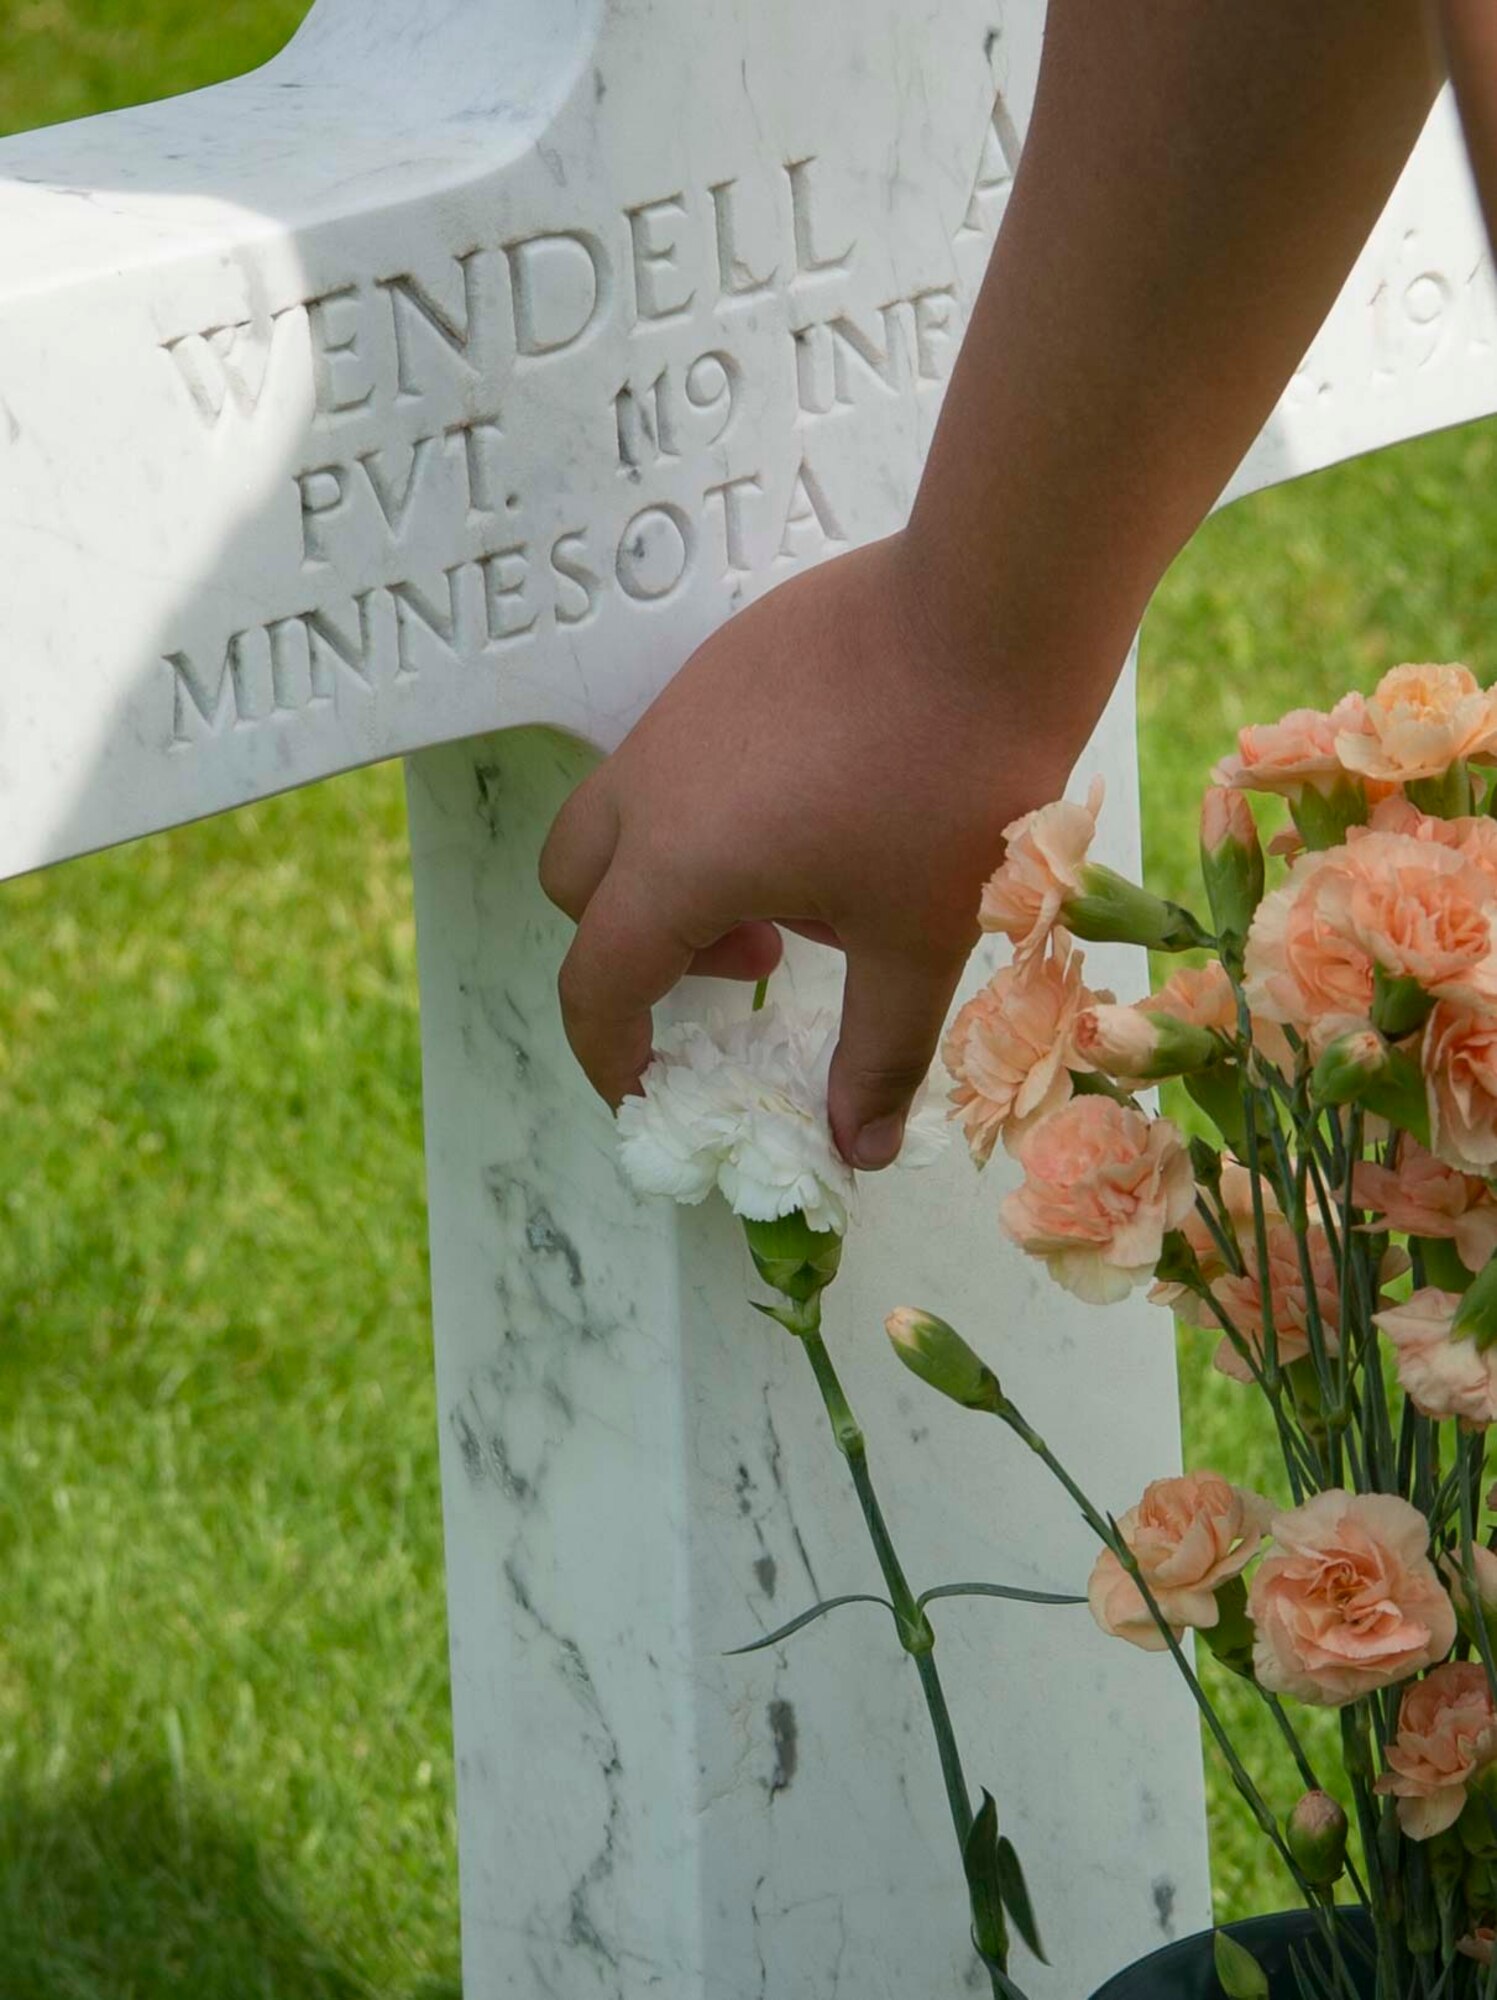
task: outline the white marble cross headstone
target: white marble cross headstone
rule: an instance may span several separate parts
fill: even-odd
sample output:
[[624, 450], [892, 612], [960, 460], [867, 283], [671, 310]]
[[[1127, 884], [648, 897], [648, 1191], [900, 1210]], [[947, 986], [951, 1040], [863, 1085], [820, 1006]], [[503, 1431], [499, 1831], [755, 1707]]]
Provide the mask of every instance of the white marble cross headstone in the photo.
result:
[[[0, 166], [0, 870], [25, 871], [386, 756], [407, 755], [420, 937], [427, 1128], [469, 2000], [922, 1997], [974, 1980], [938, 1778], [890, 1635], [856, 1609], [750, 1661], [723, 1653], [871, 1571], [797, 1354], [739, 1305], [749, 1274], [728, 1219], [641, 1206], [619, 1182], [608, 1123], [568, 1061], [551, 994], [563, 939], [532, 878], [540, 835], [585, 754], [538, 723], [606, 748], [709, 629], [792, 569], [901, 524], [1025, 129], [1038, 60], [1041, 0], [321, 0], [288, 51], [255, 75], [194, 96], [5, 142]], [[1178, 1454], [1170, 1330], [1147, 1306], [1094, 1314], [1047, 1288], [997, 1238], [994, 1198], [957, 1160], [925, 1180], [871, 1187], [830, 1320], [909, 1552], [922, 1581], [974, 1577], [1074, 1586], [1091, 1560], [1084, 1533], [1027, 1465], [907, 1392], [878, 1331], [890, 1303], [928, 1299], [975, 1333], [1105, 1499], [1123, 1506]], [[1208, 1917], [1197, 1732], [1167, 1673], [1066, 1613], [969, 1602], [940, 1621], [971, 1773], [997, 1790], [1049, 1929], [1054, 1969], [1024, 1973], [1037, 2000], [1075, 2000], [1125, 1960]], [[1497, 322], [1451, 121], [1441, 112], [1334, 314], [1233, 492], [1497, 406]], [[1121, 693], [1086, 765], [1108, 771], [1110, 858], [1137, 867], [1131, 694]], [[794, 971], [803, 992], [830, 988], [832, 971], [808, 951]]]

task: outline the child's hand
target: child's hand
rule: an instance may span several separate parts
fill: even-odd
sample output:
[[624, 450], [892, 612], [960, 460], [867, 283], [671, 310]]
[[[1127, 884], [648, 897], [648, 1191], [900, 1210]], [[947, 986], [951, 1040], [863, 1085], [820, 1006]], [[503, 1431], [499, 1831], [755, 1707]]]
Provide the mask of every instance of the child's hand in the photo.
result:
[[830, 1111], [839, 1146], [857, 1165], [887, 1164], [974, 935], [978, 894], [1010, 819], [1058, 794], [1104, 703], [1151, 592], [1260, 429], [1344, 279], [1417, 135], [1436, 84], [1421, 0], [1280, 0], [1247, 9], [1158, 0], [1139, 8], [1050, 0], [1036, 109], [992, 261], [948, 390], [911, 525], [901, 536], [829, 562], [758, 601], [706, 644], [559, 817], [542, 860], [546, 890], [580, 925], [561, 980], [567, 1031], [587, 1074], [614, 1104], [636, 1084], [650, 1053], [650, 1009], [689, 968], [756, 978], [777, 959], [779, 921], [841, 945], [848, 957], [842, 1038], [833, 1066]]
[[1001, 857], [1001, 830], [1014, 816], [1058, 794], [1081, 744], [1051, 716], [1023, 715], [1004, 697], [1000, 657], [963, 658], [922, 601], [910, 543], [896, 536], [797, 577], [741, 613], [697, 652], [616, 752], [574, 795], [557, 820], [541, 861], [545, 891], [580, 924], [560, 980], [567, 1035], [588, 1076], [611, 1103], [635, 1087], [651, 1051], [651, 1009], [688, 969], [757, 979], [779, 959], [778, 922], [841, 946], [848, 957], [842, 1031], [830, 1081], [833, 1130], [847, 1158], [868, 1168], [886, 1165], [898, 1149], [905, 1112], [930, 1064], [950, 999], [973, 941], [980, 886]]

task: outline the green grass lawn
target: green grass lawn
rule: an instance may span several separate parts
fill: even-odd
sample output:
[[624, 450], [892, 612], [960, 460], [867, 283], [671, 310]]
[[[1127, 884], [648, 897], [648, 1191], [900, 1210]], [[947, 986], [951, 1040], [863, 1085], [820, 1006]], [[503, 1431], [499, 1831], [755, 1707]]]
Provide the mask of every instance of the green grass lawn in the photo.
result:
[[309, 10], [310, 0], [134, 0], [6, 0], [0, 11], [0, 133], [11, 132], [187, 91], [254, 67], [279, 50]]
[[[389, 767], [5, 887], [0, 914], [0, 1121], [9, 1136], [0, 1277], [0, 1995], [28, 2000], [453, 2000], [458, 1974], [454, 1815], [424, 1220], [414, 942], [399, 769]], [[0, 16], [0, 130], [45, 122], [200, 84], [269, 56], [306, 10], [295, 0], [21, 0]]]
[[[10, 1134], [0, 1285], [0, 1994], [23, 2000], [451, 2000], [457, 1976], [455, 1856], [422, 1195], [415, 971], [399, 775], [383, 768], [0, 889], [0, 1123]], [[1371, 681], [1398, 658], [1465, 658], [1490, 673], [1497, 574], [1497, 435], [1483, 428], [1426, 441], [1247, 503], [1209, 524], [1169, 579], [1147, 625], [1142, 707], [1146, 841], [1153, 882], [1189, 895], [1199, 783], [1240, 722]], [[0, 131], [187, 87], [268, 55], [304, 11], [296, 0], [15, 0], [0, 23]], [[1204, 1340], [1182, 1346], [1189, 1458], [1271, 1481], [1266, 1434], [1237, 1387], [1209, 1374]], [[1282, 1900], [1227, 1791], [1217, 1785], [1216, 1873], [1223, 1910], [1236, 1913]], [[1295, 1789], [1243, 1709], [1277, 1804]]]

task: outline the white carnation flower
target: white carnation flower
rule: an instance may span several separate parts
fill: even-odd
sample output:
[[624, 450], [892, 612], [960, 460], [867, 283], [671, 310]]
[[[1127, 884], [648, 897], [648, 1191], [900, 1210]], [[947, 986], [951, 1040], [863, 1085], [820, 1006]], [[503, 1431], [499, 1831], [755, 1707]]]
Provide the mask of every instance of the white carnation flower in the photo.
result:
[[[634, 1188], [696, 1205], [718, 1187], [738, 1216], [768, 1222], [801, 1210], [812, 1229], [844, 1233], [855, 1188], [855, 1177], [836, 1149], [827, 1117], [827, 1079], [836, 1038], [835, 1023], [826, 1015], [797, 1015], [770, 1005], [741, 1019], [678, 1023], [662, 1032], [641, 1095], [625, 1098], [618, 1115], [622, 1164]], [[919, 1166], [934, 1158], [944, 1137], [944, 1122], [935, 1114], [917, 1110], [909, 1122], [901, 1164]]]

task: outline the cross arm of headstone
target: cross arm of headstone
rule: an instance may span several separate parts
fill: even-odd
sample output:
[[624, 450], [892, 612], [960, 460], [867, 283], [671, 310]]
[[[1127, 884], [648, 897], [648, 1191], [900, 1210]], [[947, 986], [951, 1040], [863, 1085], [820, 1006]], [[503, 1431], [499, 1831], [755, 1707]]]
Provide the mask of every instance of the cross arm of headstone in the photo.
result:
[[[891, 530], [907, 510], [956, 345], [1007, 195], [1037, 72], [1040, 10], [961, 0], [918, 34], [892, 2], [850, 24], [839, 5], [707, 11], [695, 6], [324, 0], [290, 48], [260, 72], [192, 96], [13, 139], [0, 146], [0, 495], [0, 619], [9, 661], [0, 791], [0, 868], [15, 871], [387, 755], [490, 728], [545, 721], [611, 744], [686, 651], [741, 601], [807, 560]], [[1232, 491], [1485, 407], [1492, 297], [1447, 121], [1430, 134], [1332, 319]]]

